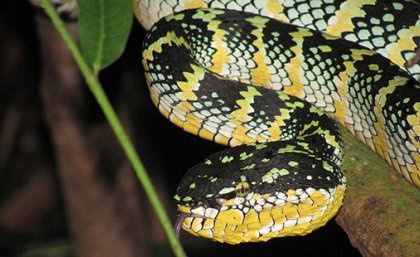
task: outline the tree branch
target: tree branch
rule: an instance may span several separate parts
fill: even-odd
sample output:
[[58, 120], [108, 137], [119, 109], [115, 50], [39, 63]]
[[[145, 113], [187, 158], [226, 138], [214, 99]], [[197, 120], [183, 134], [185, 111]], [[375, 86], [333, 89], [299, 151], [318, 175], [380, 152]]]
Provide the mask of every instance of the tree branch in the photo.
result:
[[347, 233], [353, 245], [366, 257], [372, 256], [403, 257], [416, 257], [420, 251], [419, 233], [420, 229], [419, 219], [420, 207], [420, 191], [406, 181], [400, 176], [383, 160], [361, 143], [356, 141], [350, 133], [342, 130], [345, 143], [345, 154], [344, 171], [347, 178], [347, 190], [343, 205], [336, 219], [339, 224]]

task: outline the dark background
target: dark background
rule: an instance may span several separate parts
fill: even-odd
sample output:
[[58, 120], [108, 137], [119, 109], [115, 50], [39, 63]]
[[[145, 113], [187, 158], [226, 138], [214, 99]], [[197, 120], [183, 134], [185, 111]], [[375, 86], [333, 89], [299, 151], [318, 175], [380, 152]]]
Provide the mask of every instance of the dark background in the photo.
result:
[[[14, 130], [12, 142], [0, 142], [0, 167], [0, 256], [73, 256], [72, 241], [69, 236], [67, 217], [61, 194], [61, 186], [56, 173], [55, 153], [43, 113], [43, 106], [39, 91], [40, 74], [43, 63], [40, 57], [38, 36], [34, 16], [40, 14], [25, 1], [1, 1], [0, 6], [0, 131], [4, 136]], [[171, 196], [184, 171], [209, 155], [223, 148], [223, 147], [188, 134], [174, 126], [158, 113], [148, 96], [147, 87], [144, 80], [140, 57], [142, 36], [146, 33], [135, 21], [126, 51], [121, 59], [101, 73], [100, 78], [107, 93], [114, 105], [118, 105], [121, 100], [122, 84], [130, 80], [133, 94], [121, 101], [128, 101], [132, 107], [131, 116], [134, 121], [133, 130], [138, 151], [149, 173], [153, 173], [153, 179], [163, 180]], [[330, 256], [353, 257], [361, 255], [351, 245], [346, 235], [334, 221], [330, 221], [326, 226], [305, 237], [281, 238], [264, 243], [243, 244], [236, 246], [214, 243], [208, 240], [189, 236], [183, 231], [181, 238], [189, 256], [295, 256]], [[50, 208], [35, 222], [22, 223], [21, 226], [11, 226], [9, 222], [1, 213], [8, 205], [36, 176], [40, 165], [50, 167], [48, 174], [55, 185]], [[83, 118], [83, 124], [91, 125], [104, 121], [102, 115], [89, 91], [85, 88], [81, 92], [85, 99]], [[153, 256], [171, 256], [170, 250], [166, 243], [149, 242], [155, 248]], [[175, 220], [175, 206], [171, 202], [167, 207], [170, 211], [172, 220]], [[111, 182], [114, 178], [112, 173], [105, 171], [100, 175]], [[19, 117], [20, 121], [13, 126], [13, 117]], [[33, 204], [43, 200], [34, 198]], [[144, 194], [139, 185], [139, 194]], [[10, 112], [13, 107], [16, 112]]]

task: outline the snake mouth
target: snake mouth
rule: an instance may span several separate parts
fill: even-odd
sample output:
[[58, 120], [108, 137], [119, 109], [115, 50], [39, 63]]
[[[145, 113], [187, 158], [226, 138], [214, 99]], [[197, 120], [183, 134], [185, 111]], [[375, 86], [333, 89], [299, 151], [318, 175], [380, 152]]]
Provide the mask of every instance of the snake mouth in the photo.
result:
[[205, 216], [193, 213], [184, 212], [180, 211], [178, 214], [178, 216], [174, 226], [174, 228], [176, 232], [177, 237], [180, 238], [180, 234], [182, 226], [183, 223], [186, 218], [202, 218], [204, 219], [208, 217], [205, 217]]

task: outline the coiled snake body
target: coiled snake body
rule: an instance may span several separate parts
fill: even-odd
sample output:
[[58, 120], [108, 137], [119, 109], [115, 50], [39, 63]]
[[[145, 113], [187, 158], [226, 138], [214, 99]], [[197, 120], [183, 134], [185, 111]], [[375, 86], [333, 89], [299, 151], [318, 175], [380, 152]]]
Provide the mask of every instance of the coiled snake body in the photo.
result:
[[[339, 210], [345, 190], [345, 179], [341, 173], [342, 142], [333, 118], [386, 160], [411, 183], [420, 188], [420, 87], [415, 78], [402, 69], [405, 60], [413, 55], [420, 40], [419, 5], [403, 1], [369, 3], [365, 1], [212, 1], [208, 3], [200, 1], [181, 1], [174, 3], [168, 0], [149, 6], [148, 1], [140, 1], [137, 6], [146, 29], [159, 19], [149, 30], [143, 45], [143, 63], [152, 98], [159, 111], [171, 121], [185, 130], [206, 139], [234, 147], [213, 155], [187, 172], [180, 185], [175, 196], [180, 212], [178, 224], [191, 233], [218, 241], [232, 243], [264, 241], [274, 237], [305, 234], [325, 224]], [[213, 9], [185, 10], [160, 19], [163, 16], [186, 7], [219, 7], [223, 5], [240, 11]], [[363, 46], [312, 30], [316, 29], [363, 44]], [[281, 19], [307, 28], [286, 24], [259, 14]], [[415, 77], [420, 66], [414, 65], [411, 71]]]

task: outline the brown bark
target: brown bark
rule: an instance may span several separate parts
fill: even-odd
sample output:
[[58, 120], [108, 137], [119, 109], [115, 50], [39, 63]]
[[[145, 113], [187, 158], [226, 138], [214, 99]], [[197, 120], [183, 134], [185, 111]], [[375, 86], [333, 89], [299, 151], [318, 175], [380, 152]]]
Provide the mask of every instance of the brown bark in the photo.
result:
[[1, 9], [0, 30], [3, 34], [0, 38], [0, 94], [3, 98], [0, 102], [0, 209], [0, 251], [4, 250], [17, 251], [28, 241], [34, 238], [44, 238], [59, 230], [59, 228], [54, 231], [46, 229], [44, 221], [51, 212], [58, 209], [58, 198], [52, 170], [52, 162], [48, 156], [48, 144], [43, 125], [36, 88], [36, 73], [37, 75], [35, 52], [31, 43], [32, 36], [31, 31], [32, 27], [30, 15], [14, 16], [13, 14], [16, 9], [22, 10], [12, 4], [6, 4]]
[[392, 257], [416, 257], [420, 252], [420, 221], [420, 191], [397, 174], [388, 164], [373, 153], [365, 146], [355, 140], [347, 131], [343, 131], [346, 147], [344, 169], [347, 180], [347, 190], [343, 205], [336, 219], [340, 226], [345, 230], [353, 245], [366, 257], [377, 257], [381, 256]]
[[28, 182], [19, 188], [19, 192], [11, 196], [1, 205], [0, 212], [0, 224], [10, 230], [15, 232], [27, 232], [37, 226], [41, 221], [45, 213], [55, 207], [56, 199], [54, 192], [54, 182], [52, 178], [50, 170], [42, 169], [34, 170], [34, 174]]
[[[83, 104], [80, 75], [68, 50], [50, 22], [39, 16], [37, 20], [39, 30], [43, 67], [41, 87], [41, 92], [47, 121], [53, 140], [59, 177], [62, 187], [64, 201], [71, 234], [74, 242], [76, 256], [82, 257], [105, 256], [119, 256], [123, 257], [142, 256], [148, 256], [147, 240], [145, 240], [148, 226], [144, 222], [143, 211], [140, 205], [141, 201], [137, 181], [127, 161], [121, 161], [121, 151], [107, 125], [102, 124], [90, 129], [82, 123], [80, 117], [80, 108]], [[103, 168], [107, 168], [107, 162], [116, 167], [112, 174], [114, 178], [110, 183], [103, 175]], [[76, 25], [71, 23], [67, 27], [76, 38]]]

